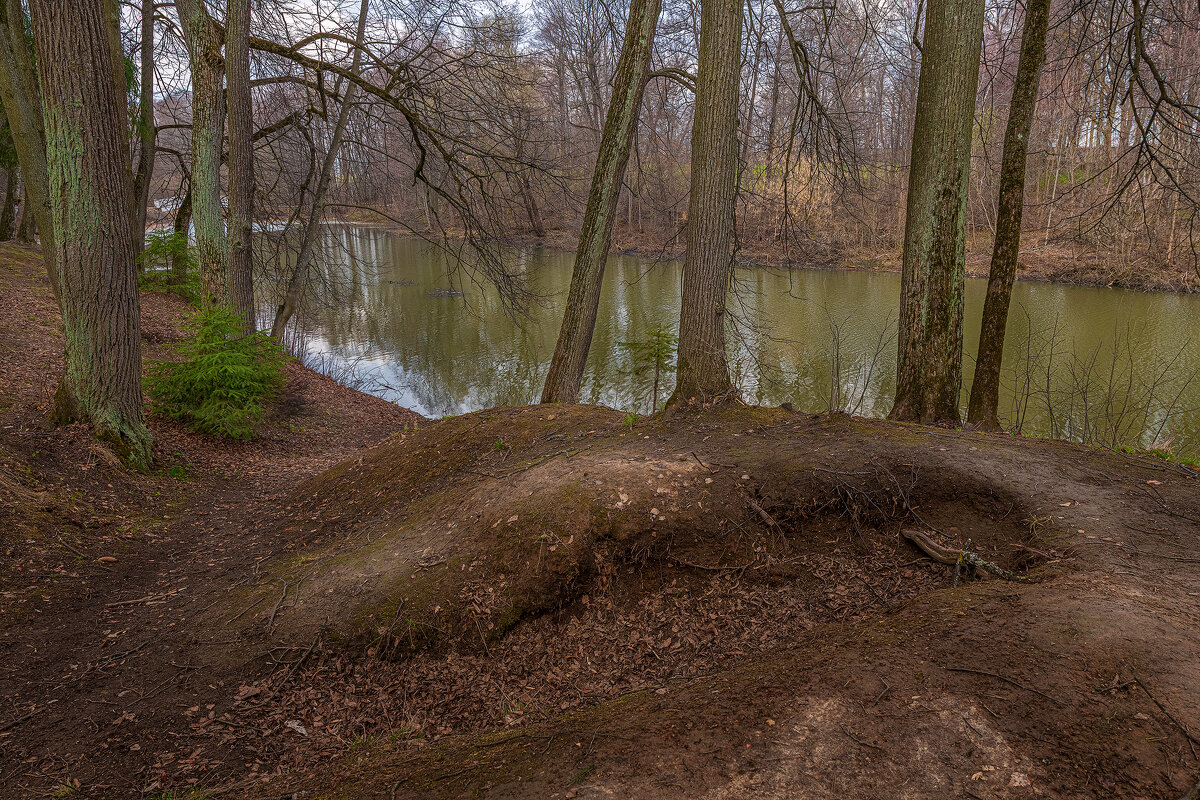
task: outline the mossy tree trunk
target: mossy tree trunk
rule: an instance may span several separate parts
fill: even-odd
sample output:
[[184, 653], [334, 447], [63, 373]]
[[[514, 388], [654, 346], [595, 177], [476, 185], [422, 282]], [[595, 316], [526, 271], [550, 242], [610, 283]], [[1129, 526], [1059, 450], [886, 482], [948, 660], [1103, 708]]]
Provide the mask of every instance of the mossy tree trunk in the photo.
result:
[[135, 249], [139, 254], [144, 247], [150, 184], [152, 179], [156, 153], [156, 123], [154, 113], [154, 16], [155, 0], [141, 0], [141, 43], [139, 85], [139, 100], [135, 125], [137, 136], [137, 161], [134, 174], [134, 213], [133, 218]]
[[575, 403], [578, 399], [596, 319], [603, 278], [620, 191], [649, 73], [652, 48], [662, 0], [633, 0], [615, 75], [612, 96], [603, 131], [582, 227], [562, 324], [540, 401]]
[[1012, 96], [1002, 155], [995, 240], [982, 319], [977, 358], [968, 408], [968, 421], [982, 429], [999, 430], [998, 403], [1000, 375], [1008, 314], [1019, 256], [1027, 163], [1028, 141], [1034, 118], [1045, 55], [1050, 0], [1027, 0], [1020, 55]]
[[228, 167], [228, 202], [229, 210], [226, 298], [228, 306], [244, 320], [244, 329], [251, 333], [256, 327], [252, 275], [252, 232], [254, 181], [253, 160], [253, 118], [250, 85], [249, 54], [250, 0], [229, 0], [225, 27], [225, 60], [227, 88], [229, 154]]
[[226, 239], [221, 200], [221, 165], [225, 110], [224, 89], [224, 66], [219, 33], [201, 0], [175, 0], [188, 55], [192, 86], [191, 177], [192, 210], [197, 256], [204, 287], [205, 303], [224, 302], [226, 298], [225, 281], [227, 266]]
[[23, 191], [22, 214], [17, 236], [23, 241], [32, 241], [34, 225], [41, 237], [45, 270], [55, 296], [61, 303], [54, 231], [50, 206], [46, 144], [41, 93], [26, 32], [24, 11], [20, 0], [0, 0], [0, 96], [3, 100], [21, 169]]
[[55, 417], [62, 422], [77, 420], [91, 422], [98, 437], [111, 443], [129, 464], [148, 467], [151, 457], [151, 437], [143, 419], [139, 309], [132, 224], [132, 187], [125, 99], [114, 80], [113, 22], [104, 0], [33, 0], [31, 8], [44, 112], [48, 174], [56, 258], [59, 267], [66, 364], [55, 398]]
[[965, 223], [972, 131], [984, 17], [984, 0], [928, 0], [915, 116], [902, 263], [897, 392], [890, 418], [958, 425], [962, 374], [963, 306], [965, 275]]
[[693, 401], [703, 403], [732, 393], [725, 348], [727, 298], [732, 271], [735, 214], [738, 174], [738, 149], [737, 145], [742, 15], [742, 4], [733, 0], [702, 0], [697, 82], [693, 124], [691, 178], [679, 332], [676, 390], [667, 405]]

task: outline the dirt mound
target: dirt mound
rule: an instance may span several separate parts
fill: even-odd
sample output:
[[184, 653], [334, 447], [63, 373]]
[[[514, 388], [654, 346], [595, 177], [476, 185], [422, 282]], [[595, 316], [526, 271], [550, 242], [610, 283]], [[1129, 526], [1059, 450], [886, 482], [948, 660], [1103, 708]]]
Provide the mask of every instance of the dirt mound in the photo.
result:
[[[293, 557], [267, 571], [262, 581], [217, 611], [214, 620], [233, 620], [243, 634], [267, 637], [282, 645], [303, 645], [322, 632], [337, 642], [394, 658], [431, 648], [485, 649], [520, 621], [563, 608], [620, 582], [631, 570], [668, 569], [694, 574], [737, 572], [746, 583], [798, 585], [886, 608], [871, 581], [839, 572], [838, 560], [865, 564], [884, 555], [897, 564], [920, 555], [900, 542], [899, 523], [923, 524], [957, 548], [969, 540], [988, 557], [1021, 570], [1039, 556], [1028, 548], [1029, 515], [1018, 500], [990, 477], [936, 457], [919, 467], [886, 439], [856, 444], [852, 461], [843, 441], [823, 441], [820, 422], [782, 410], [741, 412], [737, 418], [702, 422], [683, 418], [626, 426], [618, 413], [594, 408], [526, 408], [484, 412], [437, 422], [342, 464], [298, 487], [287, 503], [288, 516], [274, 522], [276, 536], [299, 529], [307, 535]], [[895, 595], [907, 580], [900, 573]]]
[[[1179, 566], [1200, 561], [1199, 504], [1188, 478], [1170, 468], [1068, 445], [757, 409], [649, 420], [628, 428], [617, 414], [594, 408], [527, 408], [487, 412], [430, 424], [311, 480], [289, 495], [288, 517], [270, 522], [275, 536], [292, 535], [295, 553], [222, 611], [261, 652], [284, 653], [271, 675], [240, 690], [238, 700], [215, 724], [238, 726], [293, 776], [270, 782], [271, 793], [299, 790], [350, 797], [950, 797], [1171, 797], [1195, 782], [1200, 578]], [[900, 533], [918, 527], [940, 546], [974, 551], [1024, 580], [979, 579], [929, 559]]]

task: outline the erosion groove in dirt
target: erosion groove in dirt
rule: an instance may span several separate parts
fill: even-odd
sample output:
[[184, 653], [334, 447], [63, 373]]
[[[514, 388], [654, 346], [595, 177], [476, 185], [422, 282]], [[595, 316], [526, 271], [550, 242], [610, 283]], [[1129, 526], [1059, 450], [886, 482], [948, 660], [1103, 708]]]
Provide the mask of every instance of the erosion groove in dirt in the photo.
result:
[[305, 644], [321, 631], [329, 640], [395, 658], [429, 648], [483, 650], [521, 620], [565, 608], [585, 595], [595, 595], [629, 574], [654, 569], [698, 575], [733, 573], [744, 583], [819, 583], [809, 562], [836, 550], [864, 562], [884, 551], [897, 560], [900, 522], [931, 525], [931, 534], [972, 546], [1020, 570], [1037, 558], [1034, 550], [1017, 548], [1031, 537], [1030, 514], [1004, 484], [945, 458], [917, 464], [907, 450], [858, 422], [859, 432], [833, 434], [824, 423], [784, 411], [744, 411], [704, 420], [651, 421], [627, 429], [616, 412], [577, 408], [496, 410], [445, 420], [400, 437], [303, 484], [287, 498], [286, 517], [274, 523], [276, 530], [303, 532], [306, 542], [289, 559], [268, 568], [258, 585], [215, 607], [213, 623], [236, 617], [240, 631], [286, 646]]

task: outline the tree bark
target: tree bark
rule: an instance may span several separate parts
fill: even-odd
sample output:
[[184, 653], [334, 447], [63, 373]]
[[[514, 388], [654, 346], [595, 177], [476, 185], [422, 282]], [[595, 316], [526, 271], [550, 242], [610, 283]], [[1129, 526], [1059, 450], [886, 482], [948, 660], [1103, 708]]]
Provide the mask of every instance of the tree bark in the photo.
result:
[[223, 79], [225, 68], [221, 52], [221, 41], [214, 23], [200, 0], [175, 0], [189, 58], [192, 86], [191, 180], [193, 218], [197, 257], [203, 280], [205, 303], [224, 302], [226, 295], [224, 286], [227, 267], [226, 236], [222, 214], [220, 174], [225, 111]]
[[250, 87], [249, 52], [250, 0], [229, 0], [227, 13], [225, 35], [229, 149], [228, 172], [228, 203], [229, 209], [226, 301], [230, 308], [243, 319], [245, 332], [252, 332], [256, 327], [252, 275], [252, 229], [254, 182], [253, 159], [253, 118]]
[[136, 253], [140, 253], [144, 247], [150, 186], [156, 157], [156, 123], [154, 113], [154, 12], [155, 0], [142, 0], [141, 11], [141, 40], [139, 98], [135, 129], [138, 136], [138, 155], [134, 179], [134, 211], [133, 222]]
[[132, 224], [132, 194], [126, 102], [113, 79], [112, 31], [104, 0], [32, 0], [32, 18], [44, 112], [47, 160], [56, 260], [59, 267], [65, 346], [65, 369], [55, 397], [55, 418], [62, 422], [79, 420], [91, 422], [98, 437], [111, 443], [129, 464], [145, 468], [151, 461], [151, 437], [144, 420], [142, 404], [140, 323]]
[[[184, 194], [176, 211], [173, 223], [173, 232], [178, 236], [187, 237], [192, 225], [192, 195], [190, 181], [187, 190]], [[183, 253], [177, 252], [173, 255], [171, 267], [172, 271], [171, 281], [177, 285], [182, 285], [186, 280], [188, 263]]]
[[962, 373], [962, 332], [965, 273], [965, 219], [973, 122], [984, 17], [984, 0], [928, 0], [913, 137], [903, 255], [896, 400], [890, 415], [892, 419], [958, 424]]
[[[19, 210], [16, 235], [16, 240], [24, 244], [32, 244], [34, 240], [34, 213], [30, 208], [30, 201], [28, 195], [28, 190], [22, 179], [20, 185], [20, 191]], [[53, 274], [53, 288], [56, 300], [58, 296], [57, 283], [57, 270]], [[49, 267], [46, 272], [50, 273]]]
[[16, 211], [16, 186], [18, 179], [18, 172], [16, 166], [10, 166], [5, 169], [5, 192], [2, 211], [0, 209], [0, 241], [7, 241], [12, 239], [14, 234]]
[[968, 421], [981, 428], [999, 430], [998, 406], [999, 386], [1007, 319], [1019, 256], [1027, 163], [1028, 140], [1035, 114], [1041, 74], [1044, 65], [1050, 0], [1027, 0], [1020, 55], [1011, 101], [1002, 155], [995, 240], [983, 312], [976, 365], [968, 409]]
[[594, 328], [617, 205], [649, 73], [652, 48], [662, 0], [633, 0], [614, 79], [613, 91], [604, 126], [582, 227], [562, 324], [541, 398], [541, 402], [577, 402]]
[[692, 137], [692, 164], [679, 333], [676, 390], [667, 405], [696, 401], [701, 404], [733, 392], [728, 370], [725, 345], [726, 305], [732, 269], [735, 210], [738, 174], [738, 150], [737, 145], [742, 15], [742, 3], [735, 0], [702, 0], [697, 82]]
[[0, 94], [8, 117], [21, 170], [23, 189], [22, 215], [18, 236], [23, 241], [32, 241], [34, 225], [41, 236], [44, 265], [53, 293], [61, 306], [58, 270], [56, 260], [57, 250], [51, 218], [46, 145], [41, 94], [26, 33], [24, 12], [20, 0], [0, 0]]

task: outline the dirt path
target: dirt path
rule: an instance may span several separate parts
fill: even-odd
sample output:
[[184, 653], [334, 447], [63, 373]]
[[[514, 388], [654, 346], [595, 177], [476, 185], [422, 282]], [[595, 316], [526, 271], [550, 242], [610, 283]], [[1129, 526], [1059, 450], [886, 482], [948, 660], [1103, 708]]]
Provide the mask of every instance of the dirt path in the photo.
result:
[[[58, 789], [80, 785], [87, 797], [136, 797], [203, 778], [208, 782], [246, 773], [254, 757], [234, 741], [193, 730], [217, 703], [229, 701], [228, 683], [264, 670], [226, 642], [198, 640], [189, 622], [228, 589], [252, 579], [255, 566], [287, 545], [256, 535], [259, 511], [298, 480], [419, 420], [415, 414], [346, 389], [297, 366], [289, 367], [287, 391], [255, 443], [216, 443], [161, 420], [153, 420], [158, 468], [145, 476], [125, 471], [75, 427], [53, 431], [44, 418], [62, 360], [57, 315], [42, 280], [38, 256], [23, 248], [0, 245], [0, 350], [6, 354], [0, 377], [0, 523], [4, 524], [0, 622], [0, 797], [50, 796]], [[146, 360], [164, 356], [162, 345], [178, 337], [186, 307], [169, 295], [143, 295]]]

